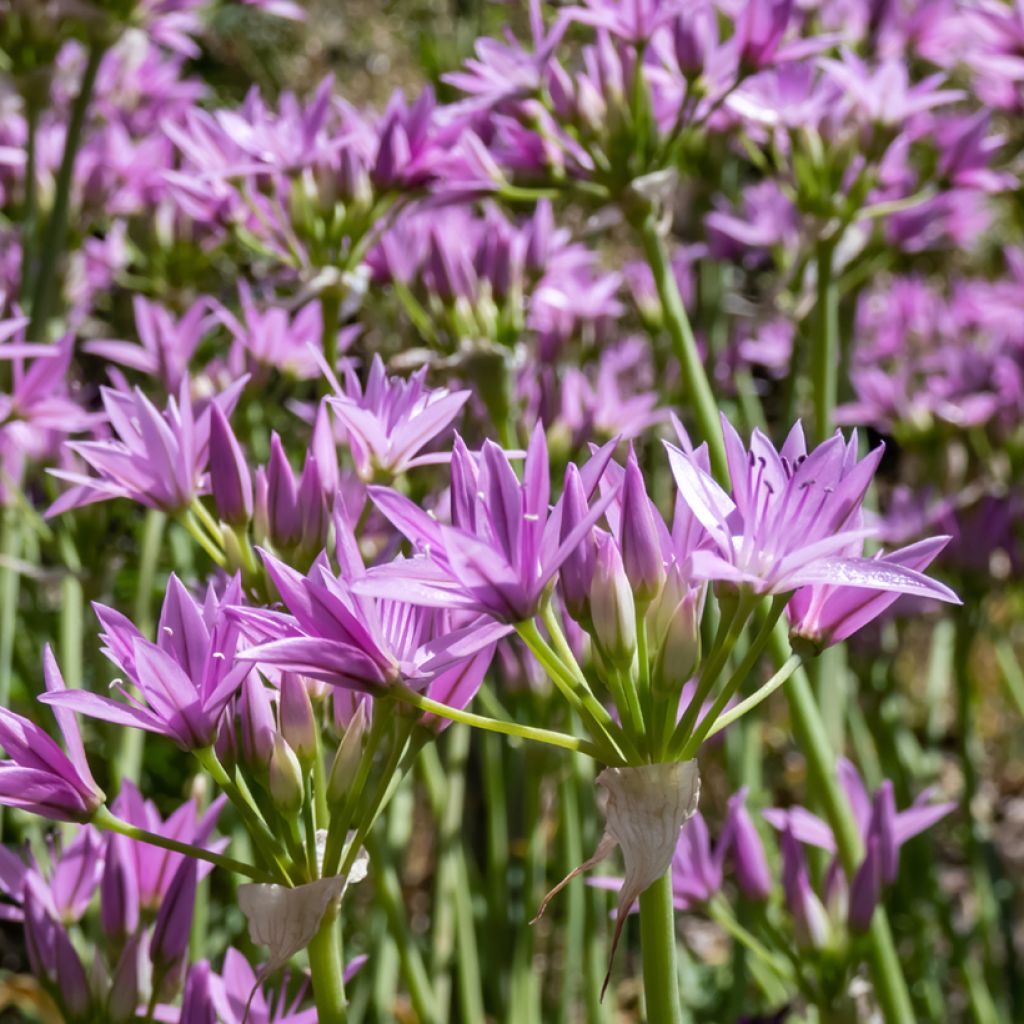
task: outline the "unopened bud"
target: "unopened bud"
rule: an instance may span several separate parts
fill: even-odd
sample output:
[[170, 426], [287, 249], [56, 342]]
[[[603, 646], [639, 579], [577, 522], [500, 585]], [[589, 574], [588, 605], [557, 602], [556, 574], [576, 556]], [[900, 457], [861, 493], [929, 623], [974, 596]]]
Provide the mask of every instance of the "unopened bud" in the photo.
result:
[[312, 706], [307, 688], [302, 678], [295, 673], [287, 672], [282, 675], [280, 686], [279, 711], [279, 722], [280, 732], [300, 760], [308, 766], [316, 755], [317, 745], [317, 727]]
[[268, 787], [275, 806], [284, 816], [296, 813], [301, 809], [304, 798], [304, 779], [302, 769], [297, 757], [283, 736], [276, 734], [270, 760], [268, 775]]
[[589, 594], [593, 634], [603, 656], [617, 666], [627, 667], [631, 664], [636, 648], [635, 606], [632, 589], [624, 569], [618, 548], [611, 536], [604, 534], [598, 536], [594, 569]]
[[620, 541], [623, 564], [637, 601], [645, 606], [659, 594], [666, 577], [658, 526], [634, 452], [631, 447], [625, 469], [622, 494]]
[[330, 773], [327, 792], [328, 800], [333, 803], [339, 803], [347, 797], [357, 772], [363, 754], [364, 740], [367, 725], [365, 702], [360, 701], [357, 706], [346, 729], [333, 762]]
[[652, 672], [652, 685], [657, 692], [664, 694], [677, 693], [694, 674], [700, 660], [701, 644], [699, 617], [700, 592], [692, 589], [676, 605], [666, 623], [663, 634], [656, 642]]
[[210, 408], [209, 462], [210, 470], [210, 484], [218, 516], [225, 522], [237, 527], [247, 524], [252, 515], [253, 503], [251, 478], [246, 458], [222, 409], [214, 401]]
[[263, 683], [255, 672], [251, 672], [243, 682], [239, 707], [242, 756], [248, 766], [261, 772], [266, 770], [272, 753], [275, 728], [272, 706]]
[[[593, 576], [596, 548], [592, 529], [570, 553], [564, 561], [559, 571], [562, 594], [566, 609], [575, 620], [585, 622], [589, 613], [589, 593]], [[562, 515], [560, 526], [560, 541], [564, 541], [588, 513], [587, 498], [577, 466], [571, 463], [567, 467], [563, 492]]]

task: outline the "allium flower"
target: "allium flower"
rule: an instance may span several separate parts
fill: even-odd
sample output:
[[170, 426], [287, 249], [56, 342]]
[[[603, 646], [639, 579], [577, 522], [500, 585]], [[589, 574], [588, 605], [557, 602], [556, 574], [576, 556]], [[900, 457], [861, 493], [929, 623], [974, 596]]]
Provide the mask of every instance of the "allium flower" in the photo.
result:
[[382, 359], [375, 355], [364, 387], [351, 367], [345, 366], [344, 387], [334, 378], [335, 395], [329, 398], [332, 409], [345, 430], [357, 471], [362, 479], [371, 480], [383, 473], [390, 478], [416, 466], [447, 461], [447, 454], [419, 454], [422, 448], [433, 440], [450, 425], [469, 397], [469, 391], [449, 392], [445, 389], [430, 389], [425, 386], [426, 366], [409, 378], [388, 377]]
[[[859, 588], [842, 584], [818, 584], [797, 589], [786, 608], [790, 620], [792, 637], [807, 641], [819, 649], [842, 641], [879, 616], [899, 598], [900, 591]], [[893, 565], [919, 572], [923, 571], [946, 546], [951, 538], [947, 536], [936, 537], [884, 554], [880, 552], [871, 559], [882, 567]], [[956, 601], [951, 591], [946, 600]]]
[[[257, 366], [269, 368], [304, 380], [318, 377], [321, 372], [321, 362], [318, 352], [322, 343], [322, 316], [320, 303], [314, 300], [301, 307], [292, 316], [283, 306], [271, 305], [264, 309], [259, 308], [247, 283], [243, 281], [239, 283], [240, 319], [223, 306], [218, 307], [218, 315], [234, 339], [228, 362], [235, 373], [240, 374]], [[340, 333], [337, 351], [344, 352], [358, 328], [344, 328]]]
[[97, 604], [94, 609], [104, 628], [105, 653], [136, 688], [133, 694], [120, 679], [114, 683], [124, 702], [82, 690], [70, 690], [44, 695], [40, 699], [58, 708], [76, 710], [91, 717], [168, 736], [188, 751], [213, 745], [226, 707], [251, 669], [251, 665], [234, 660], [240, 632], [236, 623], [225, 615], [224, 608], [241, 603], [241, 583], [236, 577], [218, 599], [211, 586], [203, 603], [198, 603], [172, 574], [158, 627], [156, 644], [145, 639], [131, 622], [114, 609]]
[[209, 312], [210, 300], [204, 297], [198, 298], [180, 318], [175, 318], [168, 309], [137, 294], [133, 299], [135, 325], [141, 346], [127, 341], [101, 340], [86, 342], [83, 346], [85, 351], [160, 380], [171, 394], [179, 392], [188, 371], [189, 362], [212, 324]]
[[881, 446], [858, 462], [856, 437], [847, 443], [838, 433], [808, 454], [800, 424], [795, 426], [778, 452], [760, 431], [754, 431], [748, 450], [725, 418], [721, 418], [732, 485], [731, 498], [699, 464], [691, 447], [687, 452], [668, 444], [669, 459], [681, 496], [713, 540], [713, 548], [695, 551], [691, 559], [694, 576], [750, 588], [757, 593], [782, 594], [812, 583], [913, 594], [956, 602], [956, 597], [947, 587], [899, 564], [851, 556], [873, 531], [862, 527], [861, 504], [882, 453]]
[[[46, 515], [54, 516], [76, 507], [117, 497], [127, 497], [147, 507], [175, 512], [187, 507], [195, 496], [204, 492], [208, 485], [205, 473], [208, 456], [210, 425], [210, 410], [208, 402], [194, 412], [187, 378], [181, 384], [179, 399], [169, 398], [166, 410], [161, 413], [138, 388], [131, 394], [102, 388], [104, 408], [118, 440], [91, 441], [70, 443], [68, 447], [88, 463], [99, 475], [95, 477], [68, 470], [51, 470], [52, 474], [75, 485], [50, 506]], [[243, 377], [213, 399], [229, 415], [247, 380]]]
[[[79, 728], [70, 708], [57, 706], [53, 712], [67, 749], [66, 754], [46, 732], [27, 719], [5, 708], [0, 708], [0, 744], [10, 759], [0, 763], [0, 803], [28, 810], [44, 817], [61, 821], [88, 821], [106, 798], [93, 778], [87, 762]], [[68, 693], [53, 654], [47, 645], [43, 658], [43, 670], [47, 693], [40, 698], [45, 701], [47, 697], [59, 698]]]
[[541, 0], [529, 0], [529, 15], [531, 34], [531, 48], [526, 48], [507, 31], [505, 41], [481, 37], [474, 44], [475, 57], [466, 59], [463, 70], [442, 75], [443, 81], [470, 97], [455, 104], [453, 116], [497, 110], [509, 103], [536, 94], [543, 84], [545, 67], [569, 24], [567, 12], [561, 10], [549, 30], [544, 27]]
[[257, 609], [240, 609], [236, 614], [249, 632], [267, 640], [243, 653], [245, 659], [371, 693], [397, 682], [421, 690], [431, 684], [452, 689], [470, 664], [476, 681], [466, 699], [473, 695], [492, 656], [494, 643], [509, 630], [494, 623], [462, 620], [457, 624], [449, 613], [414, 606], [397, 587], [393, 598], [364, 596], [356, 585], [366, 574], [353, 534], [340, 521], [337, 525], [342, 577], [335, 576], [324, 557], [319, 558], [306, 577], [264, 553], [265, 566], [291, 615]]
[[[194, 800], [186, 801], [164, 820], [151, 800], [146, 800], [132, 783], [125, 781], [111, 809], [119, 818], [147, 831], [216, 852], [223, 850], [229, 841], [222, 839], [211, 842], [210, 838], [227, 799], [224, 795], [218, 796], [201, 815]], [[157, 910], [166, 897], [172, 880], [185, 858], [182, 854], [123, 837], [110, 836], [111, 842], [122, 841], [130, 864], [129, 874], [139, 908], [145, 911]], [[203, 861], [199, 866], [199, 878], [204, 877], [213, 866]]]
[[821, 66], [843, 89], [853, 107], [866, 121], [889, 127], [898, 126], [914, 115], [960, 99], [964, 94], [959, 90], [937, 88], [946, 76], [940, 73], [911, 84], [906, 63], [902, 58], [886, 59], [874, 70], [853, 53], [845, 52], [840, 60], [822, 59]]
[[[922, 792], [910, 807], [900, 812], [896, 810], [892, 782], [886, 779], [873, 796], [869, 795], [855, 766], [843, 757], [837, 763], [837, 771], [865, 845], [865, 857], [852, 880], [848, 880], [850, 925], [855, 930], [866, 931], [883, 887], [894, 882], [898, 873], [899, 851], [903, 844], [947, 816], [956, 806], [954, 802], [930, 803], [930, 791]], [[805, 808], [797, 806], [787, 809], [768, 809], [763, 812], [766, 820], [793, 843], [804, 843], [835, 854], [839, 846], [830, 827]], [[837, 867], [834, 863], [831, 874], [835, 874]]]
[[[559, 538], [563, 499], [549, 512], [550, 479], [547, 447], [542, 424], [537, 424], [527, 452], [522, 483], [517, 479], [506, 452], [488, 440], [478, 461], [459, 439], [452, 454], [452, 526], [442, 525], [417, 506], [395, 492], [377, 487], [370, 488], [371, 498], [387, 518], [423, 552], [423, 557], [379, 567], [371, 573], [364, 585], [367, 591], [426, 605], [479, 611], [511, 624], [532, 617], [550, 580], [614, 499], [614, 489], [602, 497], [564, 540]], [[593, 493], [615, 446], [614, 440], [595, 453], [584, 471], [589, 493]]]

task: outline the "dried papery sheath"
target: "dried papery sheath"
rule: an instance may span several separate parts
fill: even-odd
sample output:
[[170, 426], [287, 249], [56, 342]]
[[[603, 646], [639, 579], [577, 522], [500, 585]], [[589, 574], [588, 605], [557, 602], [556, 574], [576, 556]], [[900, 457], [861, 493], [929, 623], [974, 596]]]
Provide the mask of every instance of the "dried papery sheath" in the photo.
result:
[[312, 941], [332, 903], [340, 900], [348, 884], [360, 881], [366, 876], [367, 860], [365, 854], [361, 852], [348, 876], [338, 875], [324, 878], [293, 888], [275, 884], [245, 884], [238, 888], [238, 903], [249, 924], [249, 936], [254, 943], [267, 946], [271, 954], [262, 969], [263, 976], [271, 974]]
[[700, 778], [696, 759], [684, 762], [605, 768], [595, 781], [607, 791], [605, 830], [594, 854], [571, 872], [546, 895], [534, 920], [542, 916], [551, 899], [575, 877], [593, 867], [608, 856], [616, 846], [621, 848], [625, 869], [625, 875], [617, 906], [616, 923], [602, 995], [606, 987], [623, 925], [633, 902], [670, 868], [682, 827], [696, 813], [700, 791]]

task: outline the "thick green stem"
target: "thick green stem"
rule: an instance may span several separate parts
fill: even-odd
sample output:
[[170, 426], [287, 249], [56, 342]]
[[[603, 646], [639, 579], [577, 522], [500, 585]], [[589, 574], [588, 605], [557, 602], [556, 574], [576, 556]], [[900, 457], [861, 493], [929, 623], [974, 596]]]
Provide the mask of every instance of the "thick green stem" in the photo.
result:
[[78, 92], [71, 109], [60, 167], [57, 174], [54, 198], [41, 248], [39, 264], [35, 273], [28, 337], [37, 340], [45, 337], [57, 282], [57, 267], [65, 242], [71, 189], [75, 161], [82, 139], [83, 128], [99, 68], [107, 48], [106, 40], [96, 38], [90, 42], [87, 53], [87, 60]]
[[711, 465], [715, 477], [721, 482], [729, 479], [724, 442], [717, 406], [678, 287], [664, 240], [659, 230], [655, 212], [650, 210], [637, 226], [647, 261], [651, 268], [662, 308], [664, 320], [679, 364], [686, 398], [694, 412], [701, 435], [708, 443]]
[[[829, 824], [835, 836], [840, 861], [848, 878], [852, 878], [863, 856], [863, 844], [850, 806], [842, 790], [836, 771], [836, 754], [832, 749], [806, 673], [798, 669], [793, 674], [786, 689], [794, 733], [806, 760], [808, 773], [818, 788]], [[884, 908], [880, 905], [875, 911], [868, 936], [868, 953], [876, 997], [887, 1024], [913, 1024], [915, 1017], [909, 994]], [[785, 624], [780, 621], [772, 635], [771, 649], [774, 660], [780, 668], [785, 665], [791, 654]]]
[[344, 967], [339, 914], [331, 909], [325, 916], [316, 935], [308, 947], [308, 953], [318, 1024], [345, 1024], [347, 1017], [347, 1005], [344, 986]]
[[640, 895], [640, 919], [646, 1016], [649, 1024], [681, 1024], [682, 1018], [678, 987], [678, 975], [676, 961], [676, 937], [670, 870]]
[[817, 245], [817, 293], [816, 316], [817, 337], [812, 348], [812, 378], [814, 409], [814, 437], [818, 443], [829, 437], [834, 428], [834, 411], [836, 407], [839, 360], [839, 321], [838, 316], [839, 296], [838, 285], [833, 273], [834, 239], [821, 239]]

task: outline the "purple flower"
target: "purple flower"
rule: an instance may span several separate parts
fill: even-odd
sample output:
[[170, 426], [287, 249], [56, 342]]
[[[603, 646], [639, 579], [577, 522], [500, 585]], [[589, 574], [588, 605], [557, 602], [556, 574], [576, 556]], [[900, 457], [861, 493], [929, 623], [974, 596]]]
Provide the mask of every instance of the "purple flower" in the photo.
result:
[[[844, 758], [839, 758], [837, 770], [866, 849], [866, 854], [850, 885], [850, 911], [852, 927], [865, 930], [883, 887], [892, 884], [897, 878], [900, 846], [948, 815], [955, 807], [955, 803], [930, 803], [930, 792], [922, 793], [908, 809], [897, 812], [891, 782], [886, 779], [873, 796], [869, 795], [854, 765]], [[796, 806], [788, 809], [768, 809], [763, 812], [766, 820], [783, 833], [785, 857], [787, 841], [808, 844], [835, 854], [838, 847], [832, 830], [825, 822], [804, 808]]]
[[[316, 1024], [317, 1014], [315, 1009], [300, 1010], [301, 1003], [308, 998], [309, 990], [308, 982], [300, 985], [289, 999], [290, 986], [284, 985], [274, 1000], [264, 991], [263, 982], [242, 953], [232, 947], [227, 950], [220, 973], [211, 975], [209, 981], [210, 989], [218, 1020], [223, 1024]], [[344, 966], [343, 980], [347, 985], [367, 960], [366, 956], [359, 956]]]
[[960, 99], [964, 94], [959, 90], [937, 88], [946, 76], [940, 73], [911, 84], [906, 63], [902, 58], [893, 58], [882, 61], [877, 68], [871, 70], [864, 61], [850, 52], [845, 52], [841, 60], [821, 59], [821, 66], [843, 89], [851, 106], [865, 121], [887, 127], [898, 126], [914, 115]]
[[84, 351], [138, 371], [161, 381], [169, 394], [178, 393], [187, 374], [190, 360], [210, 328], [212, 320], [209, 314], [210, 300], [205, 297], [198, 298], [178, 320], [163, 306], [137, 295], [133, 299], [135, 325], [141, 346], [127, 341], [100, 340], [84, 343]]
[[858, 463], [856, 437], [846, 443], [838, 433], [808, 454], [800, 425], [795, 425], [779, 452], [761, 432], [755, 430], [747, 450], [724, 416], [722, 422], [733, 495], [727, 494], [699, 464], [691, 447], [685, 452], [668, 444], [669, 459], [681, 496], [712, 539], [713, 547], [692, 553], [692, 575], [751, 588], [754, 592], [781, 594], [813, 583], [911, 594], [956, 602], [956, 597], [948, 588], [902, 565], [854, 556], [863, 540], [874, 531], [861, 527], [861, 504], [883, 451], [880, 446]]
[[737, 885], [743, 894], [750, 899], [760, 901], [767, 900], [772, 888], [772, 877], [761, 838], [746, 808], [747, 787], [743, 787], [728, 800], [727, 820], [731, 823], [731, 847]]
[[568, 12], [561, 10], [549, 30], [544, 27], [541, 0], [530, 0], [529, 9], [532, 47], [527, 49], [507, 31], [505, 41], [481, 37], [474, 44], [475, 57], [466, 59], [463, 70], [442, 75], [443, 81], [470, 97], [455, 104], [454, 115], [459, 116], [496, 110], [537, 93], [542, 86], [546, 66], [569, 24]]
[[[0, 762], [0, 803], [24, 809], [47, 818], [60, 821], [88, 821], [105, 800], [105, 796], [96, 783], [89, 768], [77, 723], [70, 709], [57, 706], [53, 712], [67, 749], [66, 754], [47, 733], [27, 719], [5, 708], [0, 708], [0, 743], [10, 760]], [[47, 693], [39, 699], [58, 698], [68, 693], [53, 654], [47, 645], [42, 658]]]
[[[69, 443], [68, 447], [88, 463], [97, 473], [96, 477], [65, 470], [51, 470], [52, 474], [75, 485], [49, 507], [46, 515], [53, 516], [86, 504], [118, 497], [127, 497], [147, 507], [175, 512], [187, 507], [208, 485], [205, 472], [208, 456], [210, 425], [210, 402], [205, 403], [195, 414], [186, 378], [182, 383], [178, 401], [170, 397], [166, 410], [161, 413], [138, 388], [132, 394], [102, 388], [104, 408], [117, 439]], [[246, 382], [244, 377], [213, 399], [226, 414], [230, 414]]]
[[793, 919], [797, 944], [801, 948], [822, 948], [828, 943], [832, 926], [827, 912], [821, 900], [812, 887], [803, 850], [791, 827], [787, 826], [783, 829], [780, 843], [783, 863], [783, 888], [786, 905]]
[[130, 621], [110, 607], [94, 606], [103, 627], [104, 652], [134, 685], [134, 693], [119, 679], [115, 685], [124, 702], [82, 690], [65, 690], [40, 697], [57, 708], [75, 710], [91, 717], [168, 736], [186, 750], [198, 750], [214, 744], [226, 706], [241, 685], [252, 666], [234, 661], [239, 635], [238, 625], [224, 614], [225, 607], [241, 602], [240, 580], [232, 580], [219, 600], [211, 588], [201, 605], [172, 574], [158, 626], [157, 643], [147, 641]]
[[[227, 839], [211, 840], [211, 836], [226, 799], [222, 794], [201, 815], [194, 800], [187, 801], [164, 819], [152, 801], [146, 800], [135, 786], [126, 781], [111, 808], [118, 817], [144, 830], [185, 843], [219, 852], [227, 846]], [[170, 884], [185, 857], [181, 854], [139, 841], [125, 839], [117, 858], [122, 862], [121, 870], [126, 880], [123, 885], [127, 891], [123, 898], [129, 905], [133, 900], [142, 911], [156, 911], [167, 896]], [[204, 877], [213, 867], [204, 862], [199, 868], [199, 878]], [[111, 844], [124, 837], [110, 836]], [[108, 867], [112, 854], [108, 849]], [[131, 919], [130, 906], [126, 919]]]
[[445, 389], [428, 389], [424, 384], [427, 368], [423, 367], [407, 380], [396, 377], [388, 378], [381, 358], [375, 354], [364, 388], [350, 367], [345, 367], [344, 388], [334, 379], [335, 395], [328, 399], [336, 417], [345, 430], [359, 477], [368, 481], [383, 475], [388, 478], [398, 475], [415, 466], [447, 461], [447, 454], [419, 454], [421, 450], [447, 428], [459, 413], [469, 396], [469, 391], [449, 392]]
[[[899, 598], [900, 591], [861, 588], [840, 584], [819, 584], [797, 589], [787, 606], [787, 612], [791, 625], [791, 637], [808, 642], [817, 650], [842, 641], [879, 616]], [[916, 543], [886, 554], [880, 552], [870, 559], [882, 568], [892, 565], [918, 572], [923, 571], [946, 546], [950, 539], [945, 535]]]
[[[429, 686], [451, 689], [469, 687], [468, 701], [480, 684], [498, 638], [508, 632], [508, 627], [464, 618], [456, 623], [449, 612], [410, 605], [397, 587], [395, 597], [362, 595], [358, 583], [367, 579], [353, 534], [339, 522], [338, 552], [343, 574], [337, 577], [321, 555], [306, 577], [264, 553], [265, 567], [291, 615], [257, 609], [240, 609], [236, 614], [250, 632], [266, 640], [244, 652], [243, 658], [371, 694], [397, 682], [422, 690]], [[471, 665], [475, 686], [464, 680], [464, 671]]]
[[[318, 301], [309, 302], [290, 316], [288, 310], [278, 305], [271, 305], [261, 310], [254, 301], [250, 287], [244, 281], [239, 283], [240, 319], [223, 306], [218, 307], [218, 315], [233, 337], [233, 343], [227, 361], [236, 375], [260, 367], [287, 374], [303, 380], [316, 378], [321, 374], [322, 319], [321, 307]], [[345, 328], [339, 334], [337, 352], [344, 352], [359, 329]]]
[[[568, 536], [560, 538], [561, 499], [552, 511], [548, 506], [550, 482], [547, 446], [542, 425], [537, 424], [527, 452], [522, 483], [516, 476], [506, 452], [488, 440], [477, 460], [459, 440], [452, 454], [452, 526], [442, 525], [408, 500], [392, 491], [377, 487], [369, 488], [374, 503], [424, 555], [410, 561], [390, 563], [373, 571], [363, 586], [378, 592], [428, 606], [459, 608], [482, 612], [508, 624], [532, 618], [549, 581], [615, 498], [614, 489], [601, 498]], [[584, 471], [584, 483], [591, 494], [612, 455], [613, 441], [594, 454]]]

